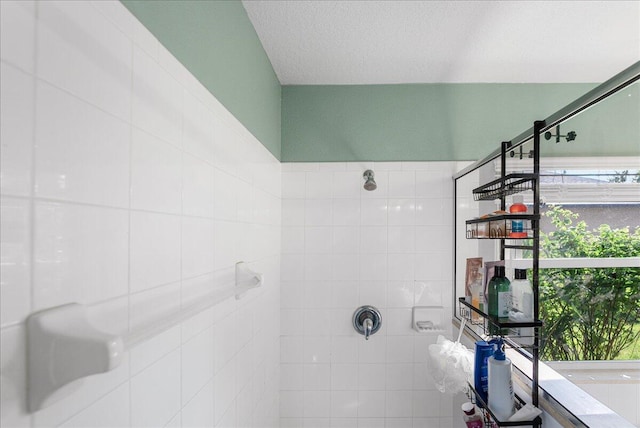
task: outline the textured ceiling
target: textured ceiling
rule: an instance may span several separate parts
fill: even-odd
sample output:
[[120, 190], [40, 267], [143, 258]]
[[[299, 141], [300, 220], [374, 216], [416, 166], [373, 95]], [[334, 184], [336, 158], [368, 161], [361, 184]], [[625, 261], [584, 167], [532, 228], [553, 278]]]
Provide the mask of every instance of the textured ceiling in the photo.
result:
[[365, 84], [455, 82], [601, 82], [640, 59], [640, 1], [387, 1], [243, 0], [244, 6], [282, 84]]

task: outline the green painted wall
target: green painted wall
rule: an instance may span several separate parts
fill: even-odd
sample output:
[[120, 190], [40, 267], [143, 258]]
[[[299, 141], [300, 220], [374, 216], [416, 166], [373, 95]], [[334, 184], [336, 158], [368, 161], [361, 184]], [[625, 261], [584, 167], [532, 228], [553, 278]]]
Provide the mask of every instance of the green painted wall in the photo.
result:
[[[551, 138], [551, 143], [546, 144], [541, 152], [545, 156], [632, 156], [637, 158], [636, 162], [640, 165], [640, 80], [608, 97], [580, 114], [568, 119], [560, 125], [560, 134], [565, 136], [568, 131], [573, 131], [577, 133], [576, 141], [567, 143], [562, 138], [560, 144], [555, 144], [555, 138]], [[556, 130], [552, 130], [554, 135]]]
[[280, 160], [281, 154], [281, 87], [269, 60], [241, 2], [237, 0], [213, 1], [171, 0], [122, 0], [122, 2], [190, 72], [259, 140]]
[[334, 86], [283, 86], [282, 91], [282, 162], [311, 161], [356, 161], [365, 160], [382, 161], [405, 160], [473, 160], [481, 158], [498, 147], [501, 141], [512, 138], [532, 126], [534, 120], [543, 119], [590, 90], [598, 84], [493, 84], [472, 83], [468, 84], [433, 84]]
[[[179, 60], [282, 162], [309, 161], [475, 160], [494, 150], [502, 140], [511, 138], [530, 127], [535, 119], [543, 119], [593, 88], [597, 84], [428, 84], [337, 86], [281, 86], [240, 0], [199, 1], [195, 0], [120, 0], [158, 39]], [[578, 133], [578, 140], [573, 145], [548, 147], [549, 153], [558, 156], [587, 155], [637, 155], [640, 150], [640, 94], [637, 87], [632, 92], [591, 109], [565, 125]]]

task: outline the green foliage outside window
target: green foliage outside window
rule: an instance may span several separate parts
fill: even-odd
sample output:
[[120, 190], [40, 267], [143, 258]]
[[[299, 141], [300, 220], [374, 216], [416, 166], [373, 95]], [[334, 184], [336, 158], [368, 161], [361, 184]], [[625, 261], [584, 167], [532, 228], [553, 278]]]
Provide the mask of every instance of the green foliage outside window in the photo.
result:
[[[622, 351], [635, 345], [640, 349], [640, 272], [640, 268], [564, 268], [560, 269], [541, 269], [539, 274], [540, 296], [540, 315], [543, 322], [541, 357], [546, 360], [612, 360], [619, 356]], [[591, 231], [584, 221], [578, 221], [578, 214], [558, 206], [552, 206], [545, 214], [556, 228], [552, 232], [540, 234], [540, 258], [571, 258], [640, 257], [640, 226], [631, 232], [628, 228], [612, 229], [608, 224]]]
[[640, 183], [640, 170], [635, 175], [632, 172], [630, 176], [629, 170], [625, 170], [621, 172], [617, 172], [609, 181], [615, 183], [625, 183], [628, 181], [634, 183]]

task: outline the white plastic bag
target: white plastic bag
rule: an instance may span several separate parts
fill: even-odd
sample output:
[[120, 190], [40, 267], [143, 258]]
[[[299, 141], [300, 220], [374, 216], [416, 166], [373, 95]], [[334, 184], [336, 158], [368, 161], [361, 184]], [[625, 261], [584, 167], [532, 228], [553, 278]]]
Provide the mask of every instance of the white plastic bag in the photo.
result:
[[[474, 356], [472, 352], [459, 342], [460, 334], [456, 342], [447, 339], [440, 334], [437, 339], [437, 343], [429, 345], [428, 358], [428, 369], [433, 377], [437, 388], [440, 392], [454, 395], [460, 392], [466, 392], [473, 375]], [[463, 323], [460, 332], [465, 327]]]

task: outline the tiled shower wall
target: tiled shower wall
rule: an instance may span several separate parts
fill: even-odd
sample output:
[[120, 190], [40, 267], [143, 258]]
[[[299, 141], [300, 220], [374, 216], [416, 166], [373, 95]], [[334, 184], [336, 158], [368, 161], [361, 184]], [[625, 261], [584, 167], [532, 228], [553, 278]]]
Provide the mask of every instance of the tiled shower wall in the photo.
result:
[[[448, 427], [460, 423], [458, 412], [452, 417], [452, 398], [436, 390], [426, 368], [427, 349], [438, 335], [418, 333], [411, 328], [412, 306], [441, 306], [446, 336], [450, 336], [452, 265], [453, 185], [451, 177], [458, 168], [455, 162], [393, 163], [371, 163], [287, 163], [282, 165], [282, 199], [281, 368], [281, 422], [283, 427]], [[352, 328], [352, 314], [360, 305], [374, 305], [382, 312], [383, 326], [368, 342]], [[374, 191], [364, 191], [362, 173], [369, 168], [374, 170], [378, 188]]]
[[[2, 174], [1, 381], [0, 426], [5, 427], [113, 427], [278, 426], [279, 404], [279, 299], [281, 191], [279, 162], [180, 65], [118, 1], [40, 2], [2, 0], [1, 7]], [[265, 288], [249, 292], [242, 300], [231, 299], [127, 352], [122, 365], [110, 372], [87, 378], [73, 394], [36, 413], [26, 412], [25, 319], [31, 312], [71, 302], [87, 304], [91, 321], [108, 332], [123, 333], [162, 317], [213, 288], [228, 286], [234, 280], [234, 264], [242, 259], [266, 277]]]

